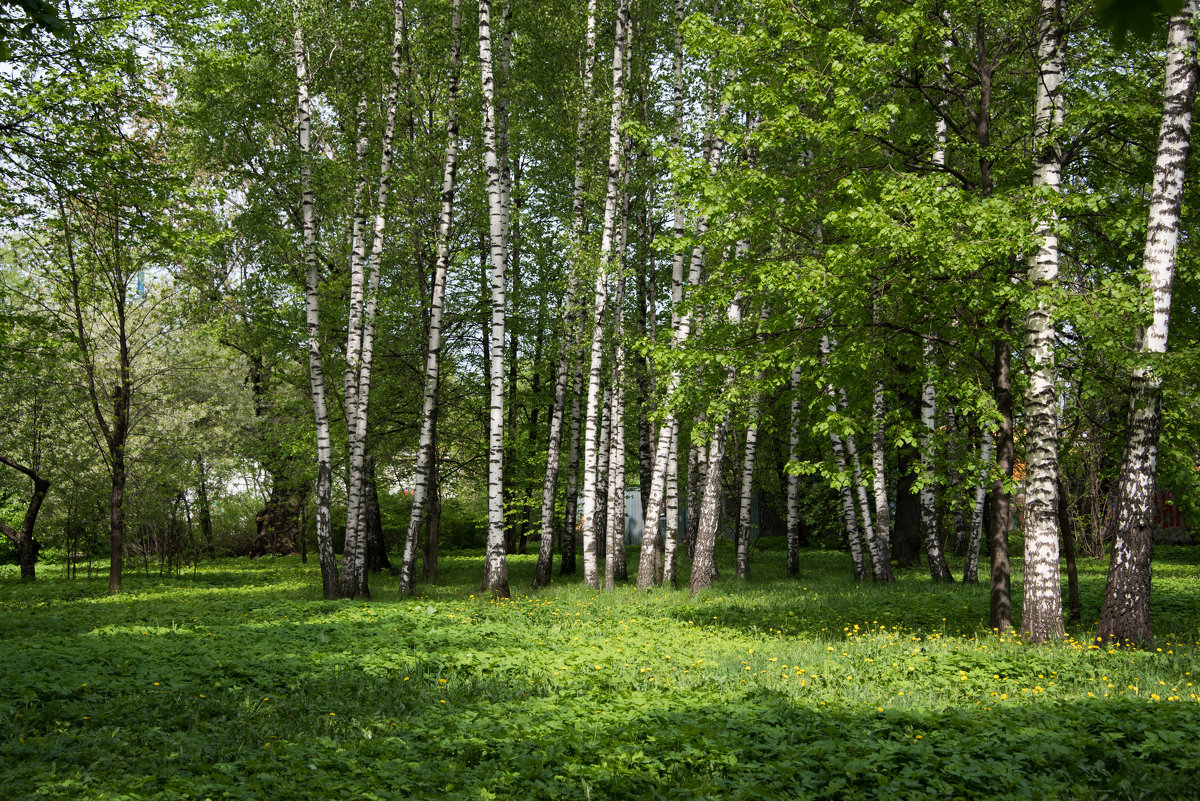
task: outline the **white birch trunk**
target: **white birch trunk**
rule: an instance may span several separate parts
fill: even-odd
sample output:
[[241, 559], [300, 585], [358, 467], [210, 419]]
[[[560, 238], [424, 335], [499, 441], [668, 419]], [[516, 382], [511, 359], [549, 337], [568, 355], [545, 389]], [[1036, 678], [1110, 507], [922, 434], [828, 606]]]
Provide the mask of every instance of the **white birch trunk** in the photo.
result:
[[1164, 87], [1164, 103], [1152, 186], [1149, 219], [1143, 265], [1153, 300], [1152, 320], [1139, 335], [1137, 345], [1143, 361], [1133, 370], [1125, 449], [1120, 472], [1115, 527], [1115, 538], [1097, 635], [1102, 643], [1149, 645], [1153, 642], [1149, 618], [1154, 486], [1161, 421], [1162, 381], [1159, 365], [1166, 350], [1185, 175], [1197, 78], [1195, 21], [1197, 0], [1185, 0], [1184, 7], [1170, 21]]
[[[1054, 364], [1055, 335], [1053, 313], [1046, 294], [1058, 283], [1057, 213], [1045, 207], [1043, 202], [1036, 206], [1042, 212], [1036, 221], [1034, 235], [1041, 243], [1029, 261], [1028, 281], [1035, 300], [1026, 317], [1026, 350], [1030, 381], [1025, 400], [1026, 423], [1025, 542], [1024, 597], [1020, 629], [1024, 637], [1033, 643], [1062, 638], [1065, 634], [1062, 612], [1057, 495], [1057, 399]], [[1061, 82], [1065, 54], [1061, 0], [1042, 0], [1039, 17], [1038, 74], [1033, 140], [1035, 159], [1033, 183], [1036, 204], [1041, 193], [1059, 193], [1061, 157], [1056, 139], [1063, 117]]]
[[665, 497], [666, 530], [664, 540], [662, 582], [673, 588], [677, 586], [679, 531], [678, 518], [679, 512], [678, 473], [678, 426], [677, 421], [671, 439], [671, 448], [668, 458], [668, 473]]
[[616, 18], [616, 34], [612, 64], [613, 86], [609, 141], [608, 180], [600, 257], [596, 280], [585, 421], [584, 448], [585, 457], [582, 511], [584, 546], [584, 584], [593, 589], [599, 589], [594, 522], [596, 513], [598, 456], [596, 438], [600, 412], [600, 391], [605, 311], [607, 303], [607, 277], [612, 253], [617, 211], [622, 154], [620, 125], [623, 109], [624, 68], [623, 59], [625, 27], [628, 23], [628, 0], [619, 0]]
[[[800, 542], [799, 519], [799, 474], [789, 470], [787, 478], [787, 551], [786, 572], [790, 577], [799, 573], [799, 552]], [[789, 423], [789, 462], [796, 462], [799, 458], [800, 429], [799, 422], [802, 406], [799, 392], [802, 376], [801, 365], [795, 365], [791, 375], [791, 386], [792, 396]]]
[[891, 516], [886, 483], [885, 437], [885, 402], [882, 382], [875, 382], [872, 409], [872, 461], [873, 489], [875, 508], [875, 537], [881, 560], [887, 563], [887, 573], [892, 577], [886, 581], [894, 581], [890, 566], [890, 538]]
[[489, 212], [490, 262], [492, 271], [491, 291], [490, 405], [489, 412], [488, 529], [483, 587], [497, 597], [509, 597], [505, 548], [503, 496], [503, 445], [504, 359], [507, 255], [506, 249], [507, 211], [502, 190], [496, 131], [496, 110], [491, 49], [490, 0], [479, 0], [479, 41], [481, 80], [484, 103], [483, 128], [484, 160]]
[[[921, 400], [921, 416], [922, 430], [920, 446], [920, 457], [922, 472], [922, 484], [919, 495], [922, 534], [927, 554], [930, 573], [935, 582], [951, 582], [953, 578], [945, 562], [937, 523], [935, 486], [936, 480], [933, 459], [936, 423], [936, 389], [931, 378], [924, 382]], [[932, 344], [927, 341], [924, 347], [924, 355], [928, 370], [932, 371], [933, 351]]]
[[[866, 579], [866, 565], [862, 548], [862, 541], [854, 507], [855, 490], [859, 490], [860, 512], [867, 511], [863, 518], [864, 528], [869, 529], [870, 525], [869, 507], [864, 508], [860, 503], [866, 499], [856, 447], [851, 453], [854, 464], [853, 472], [847, 460], [847, 440], [852, 444], [852, 438], [845, 439], [831, 429], [830, 438], [834, 459], [843, 478], [848, 472], [852, 473], [851, 481], [842, 484], [839, 489], [843, 510], [843, 517], [850, 549], [855, 580], [861, 581]], [[829, 399], [828, 412], [835, 414], [839, 411], [838, 397], [839, 391], [829, 382], [825, 387]], [[822, 363], [827, 365], [833, 345], [829, 335], [822, 335], [819, 346]], [[867, 542], [869, 550], [872, 537], [868, 534]]]
[[301, 156], [301, 198], [303, 233], [303, 256], [306, 268], [306, 323], [311, 401], [313, 405], [317, 439], [316, 534], [324, 597], [328, 599], [338, 598], [339, 589], [338, 568], [332, 544], [331, 508], [332, 482], [332, 448], [322, 360], [319, 314], [320, 276], [316, 250], [315, 194], [312, 181], [311, 104], [309, 93], [308, 58], [297, 8], [294, 12], [294, 52], [298, 85], [298, 125]]
[[596, 473], [596, 508], [593, 523], [593, 532], [596, 539], [596, 550], [597, 558], [607, 558], [607, 545], [606, 534], [609, 466], [608, 462], [611, 448], [612, 400], [612, 387], [605, 387], [602, 397], [602, 407], [600, 433]]
[[[422, 417], [411, 512], [402, 555], [399, 590], [402, 597], [415, 591], [415, 569], [418, 543], [435, 470], [434, 439], [440, 369], [441, 335], [444, 313], [445, 292], [450, 255], [452, 218], [456, 184], [458, 145], [458, 96], [461, 61], [461, 0], [454, 0], [452, 10], [451, 68], [447, 105], [447, 143], [444, 155], [440, 213], [436, 247], [437, 252], [431, 300], [424, 378]], [[398, 76], [398, 62], [394, 62], [394, 75]], [[372, 260], [377, 263], [379, 257], [373, 253]]]

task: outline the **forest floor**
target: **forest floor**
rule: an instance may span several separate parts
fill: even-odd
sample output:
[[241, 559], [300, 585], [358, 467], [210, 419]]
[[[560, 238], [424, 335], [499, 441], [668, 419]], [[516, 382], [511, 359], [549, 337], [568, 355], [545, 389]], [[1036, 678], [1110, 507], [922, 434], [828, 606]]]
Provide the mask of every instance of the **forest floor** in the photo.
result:
[[[757, 551], [750, 583], [735, 582], [729, 553], [723, 553], [718, 587], [692, 600], [685, 591], [586, 591], [577, 576], [528, 593], [535, 556], [509, 557], [514, 599], [499, 603], [479, 594], [481, 554], [445, 554], [440, 584], [397, 602], [393, 577], [373, 576], [374, 602], [322, 602], [318, 567], [295, 558], [209, 561], [176, 577], [149, 576], [130, 565], [121, 596], [107, 598], [105, 577], [62, 579], [60, 566], [42, 563], [37, 583], [22, 584], [8, 567], [0, 572], [0, 795], [5, 799], [502, 799], [1198, 798], [1200, 768], [1200, 548], [1162, 547], [1156, 551], [1153, 606], [1155, 649], [1110, 651], [1090, 646], [1107, 564], [1081, 559], [1084, 623], [1061, 644], [1034, 647], [987, 629], [988, 586], [935, 586], [924, 571], [902, 571], [897, 586], [854, 586], [843, 554], [806, 550], [799, 577], [785, 578], [780, 550]], [[1019, 559], [1012, 593], [1020, 613]]]

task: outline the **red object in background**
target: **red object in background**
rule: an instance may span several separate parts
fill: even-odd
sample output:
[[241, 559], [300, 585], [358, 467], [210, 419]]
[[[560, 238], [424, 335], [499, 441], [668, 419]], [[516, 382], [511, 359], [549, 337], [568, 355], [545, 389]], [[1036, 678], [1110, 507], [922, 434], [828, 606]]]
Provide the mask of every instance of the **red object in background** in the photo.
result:
[[1174, 504], [1173, 491], [1157, 489], [1155, 493], [1154, 523], [1156, 530], [1185, 526], [1180, 509]]

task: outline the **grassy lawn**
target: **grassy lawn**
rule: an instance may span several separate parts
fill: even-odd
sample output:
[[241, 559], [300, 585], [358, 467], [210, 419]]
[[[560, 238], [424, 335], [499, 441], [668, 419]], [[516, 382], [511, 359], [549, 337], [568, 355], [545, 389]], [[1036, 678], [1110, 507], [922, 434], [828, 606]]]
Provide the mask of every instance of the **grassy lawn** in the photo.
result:
[[[781, 551], [759, 551], [750, 584], [735, 583], [730, 555], [724, 552], [719, 587], [693, 600], [683, 591], [587, 592], [576, 578], [528, 595], [534, 556], [509, 558], [514, 600], [497, 603], [477, 594], [482, 556], [450, 553], [442, 562], [442, 583], [400, 603], [391, 576], [373, 578], [374, 602], [322, 602], [317, 565], [296, 559], [220, 560], [167, 580], [127, 569], [124, 595], [106, 597], [106, 578], [65, 580], [55, 564], [42, 564], [36, 584], [21, 585], [14, 567], [0, 569], [0, 799], [78, 799], [375, 799], [1176, 798], [1200, 798], [1200, 549], [1162, 547], [1156, 553], [1153, 607], [1158, 650], [1111, 652], [1088, 646], [1103, 589], [1105, 563], [1080, 561], [1085, 624], [1063, 645], [1032, 647], [986, 630], [987, 588], [932, 585], [924, 571], [903, 571], [896, 587], [853, 586], [844, 554], [804, 551], [801, 577], [786, 579]], [[1012, 594], [1019, 611], [1019, 560]]]

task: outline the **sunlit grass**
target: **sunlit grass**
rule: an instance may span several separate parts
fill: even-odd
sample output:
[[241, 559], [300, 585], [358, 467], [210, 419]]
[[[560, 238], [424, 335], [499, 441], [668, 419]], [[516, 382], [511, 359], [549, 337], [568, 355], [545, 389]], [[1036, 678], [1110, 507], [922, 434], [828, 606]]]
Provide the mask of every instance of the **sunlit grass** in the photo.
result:
[[7, 689], [0, 703], [0, 782], [5, 798], [324, 798], [335, 793], [380, 798], [579, 797], [988, 797], [1089, 795], [1095, 797], [1188, 797], [1199, 753], [1200, 573], [1193, 548], [1160, 549], [1155, 588], [1156, 649], [1145, 651], [1098, 649], [1090, 642], [1105, 576], [1102, 562], [1081, 563], [1085, 623], [1060, 645], [1032, 646], [986, 628], [987, 586], [934, 586], [923, 571], [904, 571], [897, 586], [853, 585], [843, 554], [808, 551], [800, 577], [786, 578], [779, 551], [758, 551], [751, 583], [736, 582], [726, 553], [718, 587], [692, 600], [685, 590], [594, 592], [561, 577], [536, 595], [528, 590], [534, 556], [510, 558], [511, 600], [496, 601], [478, 591], [482, 563], [478, 554], [449, 554], [441, 561], [441, 582], [399, 602], [391, 576], [372, 577], [374, 601], [322, 602], [318, 567], [295, 559], [218, 560], [168, 579], [129, 570], [122, 596], [107, 597], [105, 578], [66, 580], [47, 564], [33, 586], [9, 578], [0, 584], [0, 671]]

